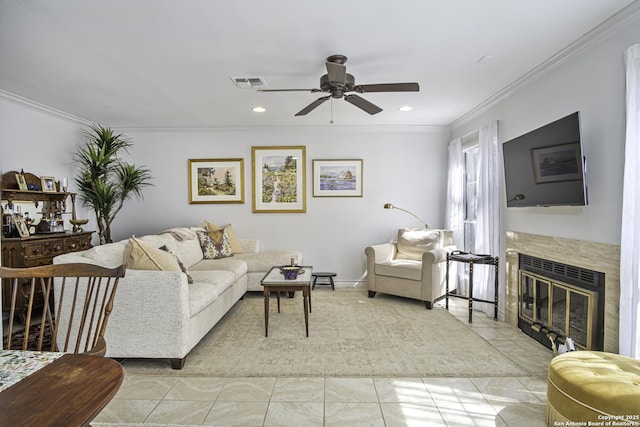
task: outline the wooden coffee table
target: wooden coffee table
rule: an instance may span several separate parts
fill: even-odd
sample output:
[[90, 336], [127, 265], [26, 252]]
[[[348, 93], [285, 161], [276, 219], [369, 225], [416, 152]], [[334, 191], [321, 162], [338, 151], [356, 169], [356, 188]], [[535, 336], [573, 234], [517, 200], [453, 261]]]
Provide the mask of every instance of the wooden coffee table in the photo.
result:
[[271, 292], [276, 292], [278, 304], [278, 312], [280, 312], [280, 292], [286, 292], [293, 293], [296, 291], [302, 291], [305, 323], [306, 336], [309, 337], [309, 312], [311, 312], [311, 297], [310, 297], [312, 270], [311, 266], [303, 266], [304, 271], [298, 274], [297, 279], [288, 280], [283, 277], [279, 265], [271, 268], [261, 281], [264, 291], [265, 327], [265, 337], [268, 337], [269, 301]]

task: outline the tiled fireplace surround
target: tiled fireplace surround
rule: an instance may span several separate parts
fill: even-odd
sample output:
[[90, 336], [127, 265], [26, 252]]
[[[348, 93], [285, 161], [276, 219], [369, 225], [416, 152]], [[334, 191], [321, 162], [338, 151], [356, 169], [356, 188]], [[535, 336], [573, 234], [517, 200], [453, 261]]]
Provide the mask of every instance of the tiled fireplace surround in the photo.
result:
[[518, 254], [525, 254], [605, 273], [604, 338], [604, 351], [617, 353], [619, 340], [619, 308], [620, 286], [619, 266], [620, 260], [620, 246], [616, 245], [531, 234], [507, 230], [506, 240], [506, 321], [517, 327], [518, 313]]

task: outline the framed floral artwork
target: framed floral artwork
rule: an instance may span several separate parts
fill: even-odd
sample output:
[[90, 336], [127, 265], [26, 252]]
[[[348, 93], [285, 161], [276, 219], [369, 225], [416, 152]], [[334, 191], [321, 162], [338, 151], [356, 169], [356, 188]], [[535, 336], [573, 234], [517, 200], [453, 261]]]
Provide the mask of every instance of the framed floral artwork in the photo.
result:
[[227, 159], [190, 159], [188, 168], [189, 170], [189, 204], [195, 204], [218, 203], [244, 203], [245, 199], [244, 190], [244, 159], [238, 158], [231, 158]]
[[313, 197], [363, 197], [363, 159], [335, 160], [330, 160], [318, 159], [313, 161]]
[[262, 213], [278, 212], [285, 213], [306, 213], [306, 194], [305, 189], [306, 185], [305, 164], [306, 146], [253, 146], [252, 150], [253, 178], [253, 213]]

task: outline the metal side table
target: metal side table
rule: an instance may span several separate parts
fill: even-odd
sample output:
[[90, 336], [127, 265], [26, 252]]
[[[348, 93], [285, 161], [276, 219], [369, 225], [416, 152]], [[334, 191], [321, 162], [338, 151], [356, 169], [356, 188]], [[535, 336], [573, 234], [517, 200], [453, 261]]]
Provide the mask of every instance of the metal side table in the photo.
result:
[[[473, 254], [460, 251], [453, 251], [447, 254], [446, 265], [446, 285], [445, 304], [447, 311], [449, 307], [449, 297], [463, 298], [468, 300], [469, 318], [469, 323], [472, 323], [473, 301], [489, 303], [494, 305], [494, 320], [498, 319], [498, 284], [499, 262], [499, 258], [488, 255]], [[495, 277], [494, 284], [495, 288], [493, 301], [479, 299], [473, 297], [473, 283], [474, 264], [495, 265]], [[449, 267], [451, 261], [454, 261], [469, 264], [469, 283], [467, 296], [449, 292]]]

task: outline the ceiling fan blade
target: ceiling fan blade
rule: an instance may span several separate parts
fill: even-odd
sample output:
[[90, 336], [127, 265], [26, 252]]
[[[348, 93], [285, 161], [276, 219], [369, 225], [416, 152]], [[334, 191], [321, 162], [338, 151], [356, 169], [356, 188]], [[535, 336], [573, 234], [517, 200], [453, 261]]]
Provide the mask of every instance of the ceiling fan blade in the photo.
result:
[[349, 102], [359, 108], [372, 115], [381, 112], [382, 110], [381, 108], [359, 96], [351, 94], [344, 97], [345, 101]]
[[344, 85], [346, 81], [346, 66], [342, 64], [327, 61], [326, 66], [328, 74], [328, 79], [330, 83], [340, 84]]
[[295, 116], [302, 116], [307, 114], [313, 110], [326, 101], [330, 99], [330, 96], [327, 96], [319, 98], [297, 113]]
[[419, 84], [414, 82], [415, 83], [397, 83], [375, 84], [371, 84], [359, 85], [354, 87], [354, 91], [361, 93], [376, 92], [415, 92], [419, 91]]
[[309, 92], [313, 93], [323, 91], [320, 89], [258, 89], [257, 92], [298, 92], [300, 91], [305, 92]]

